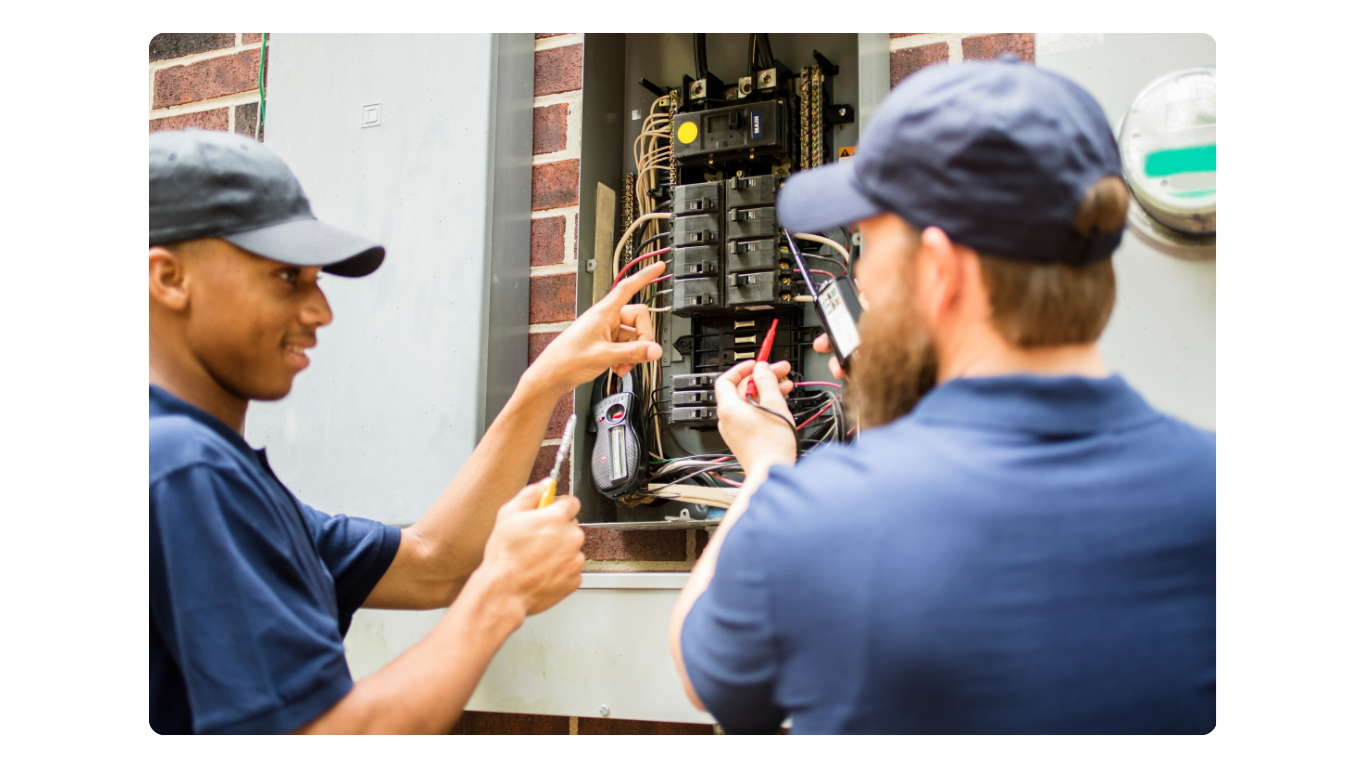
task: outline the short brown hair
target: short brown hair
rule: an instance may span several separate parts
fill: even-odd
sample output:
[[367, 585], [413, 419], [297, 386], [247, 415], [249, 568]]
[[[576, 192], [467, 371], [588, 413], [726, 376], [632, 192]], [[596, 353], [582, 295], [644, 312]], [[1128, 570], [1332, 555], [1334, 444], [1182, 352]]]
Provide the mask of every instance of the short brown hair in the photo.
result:
[[[1080, 267], [1062, 263], [1042, 264], [1005, 259], [979, 253], [983, 280], [992, 305], [992, 323], [1008, 342], [1021, 348], [1092, 343], [1098, 339], [1108, 322], [1116, 297], [1116, 284], [1112, 262], [1109, 257]], [[1082, 234], [1114, 232], [1123, 225], [1127, 212], [1129, 197], [1128, 189], [1118, 176], [1106, 176], [1092, 186], [1080, 205], [1073, 229]]]

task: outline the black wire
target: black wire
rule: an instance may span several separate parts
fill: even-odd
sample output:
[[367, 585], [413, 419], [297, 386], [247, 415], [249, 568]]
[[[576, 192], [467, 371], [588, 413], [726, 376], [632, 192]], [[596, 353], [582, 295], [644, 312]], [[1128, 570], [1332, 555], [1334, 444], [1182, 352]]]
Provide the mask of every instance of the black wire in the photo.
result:
[[781, 414], [765, 407], [759, 404], [754, 398], [747, 395], [746, 399], [749, 404], [778, 418], [784, 422], [792, 432], [794, 439], [794, 443], [797, 447], [798, 458], [800, 458], [801, 451], [800, 447], [801, 439], [795, 427], [795, 423], [790, 421]]
[[805, 260], [817, 259], [831, 262], [838, 265], [841, 270], [841, 274], [847, 274], [847, 270], [842, 259], [823, 255], [803, 253], [802, 255]]
[[706, 49], [705, 33], [694, 33], [694, 48], [695, 68], [698, 80], [706, 80], [708, 73]]
[[772, 68], [774, 65], [774, 61], [770, 43], [768, 33], [760, 33], [760, 51], [763, 57], [763, 68]]
[[637, 251], [646, 252], [645, 246], [655, 241], [665, 237], [669, 237], [672, 238], [672, 231], [666, 231], [653, 236], [640, 243], [637, 247]]

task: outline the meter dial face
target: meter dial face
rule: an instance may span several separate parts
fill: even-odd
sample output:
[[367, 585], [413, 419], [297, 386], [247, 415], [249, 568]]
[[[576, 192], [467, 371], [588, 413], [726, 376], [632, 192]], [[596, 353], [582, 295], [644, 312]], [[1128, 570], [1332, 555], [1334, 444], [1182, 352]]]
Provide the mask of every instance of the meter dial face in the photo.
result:
[[1215, 231], [1216, 154], [1215, 69], [1210, 66], [1170, 72], [1145, 88], [1134, 101], [1120, 129], [1119, 146], [1126, 180], [1137, 201], [1152, 218], [1176, 231], [1191, 235], [1213, 235]]

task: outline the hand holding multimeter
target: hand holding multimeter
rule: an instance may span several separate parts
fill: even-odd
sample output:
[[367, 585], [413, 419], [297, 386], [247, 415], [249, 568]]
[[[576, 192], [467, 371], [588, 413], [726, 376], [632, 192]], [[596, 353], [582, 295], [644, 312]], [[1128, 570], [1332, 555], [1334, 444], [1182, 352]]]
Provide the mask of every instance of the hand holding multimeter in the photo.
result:
[[791, 255], [809, 291], [814, 298], [820, 320], [826, 331], [824, 344], [816, 343], [816, 352], [833, 353], [838, 364], [832, 361], [831, 368], [837, 377], [849, 370], [852, 359], [860, 343], [858, 323], [862, 313], [862, 307], [852, 281], [849, 277], [843, 276], [827, 281], [817, 290], [798, 247], [789, 232], [783, 230]]

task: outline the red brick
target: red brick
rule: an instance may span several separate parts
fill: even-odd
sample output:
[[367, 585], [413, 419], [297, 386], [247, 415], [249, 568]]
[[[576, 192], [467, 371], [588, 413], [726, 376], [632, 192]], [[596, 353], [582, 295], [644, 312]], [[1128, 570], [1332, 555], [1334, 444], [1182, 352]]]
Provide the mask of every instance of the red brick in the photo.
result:
[[170, 67], [156, 73], [153, 104], [154, 108], [167, 107], [232, 94], [256, 90], [260, 50], [253, 49], [185, 65]]
[[534, 73], [534, 95], [539, 96], [576, 90], [582, 88], [583, 44], [578, 44], [547, 49], [535, 52]]
[[573, 34], [571, 33], [535, 33], [535, 39], [541, 39], [558, 36], [566, 34]]
[[262, 42], [263, 33], [242, 33], [242, 37], [241, 41], [243, 44], [258, 43]]
[[530, 302], [529, 321], [531, 325], [567, 321], [575, 319], [575, 274], [562, 274], [560, 275], [532, 276], [530, 283]]
[[[234, 106], [234, 132], [257, 138], [257, 116], [259, 108], [259, 103], [251, 103]], [[263, 124], [259, 134], [260, 141], [265, 142], [265, 132]]]
[[531, 223], [531, 266], [546, 266], [564, 263], [565, 216], [555, 216], [541, 219], [533, 219]]
[[945, 41], [916, 47], [891, 51], [890, 61], [891, 75], [891, 85], [894, 86], [902, 80], [916, 71], [926, 66], [948, 60], [948, 45]]
[[168, 131], [189, 128], [224, 131], [228, 131], [228, 108], [186, 113], [173, 116], [149, 120], [149, 132]]
[[478, 712], [468, 711], [463, 713], [450, 733], [457, 735], [569, 735], [569, 718], [561, 716]]
[[964, 59], [993, 59], [1005, 52], [1014, 53], [1026, 62], [1035, 62], [1034, 33], [1003, 33], [965, 38], [962, 42]]
[[533, 154], [540, 154], [554, 152], [565, 149], [567, 145], [567, 104], [557, 104], [534, 108], [533, 115]]
[[231, 47], [235, 44], [235, 33], [161, 33], [151, 38], [149, 45], [149, 61], [165, 60], [213, 50]]
[[558, 336], [560, 332], [550, 332], [546, 333], [535, 333], [529, 334], [528, 353], [528, 364], [535, 360], [544, 350], [554, 338]]
[[604, 718], [596, 718], [580, 717], [578, 723], [578, 735], [715, 735], [713, 726], [706, 724], [672, 723]]
[[564, 395], [556, 405], [549, 422], [543, 439], [552, 439], [562, 437], [567, 418], [573, 411], [573, 391]]
[[681, 562], [686, 561], [686, 530], [672, 530], [625, 531], [593, 528], [586, 528], [584, 550], [586, 559], [605, 561], [658, 561]]
[[532, 191], [532, 202], [533, 210], [543, 210], [577, 204], [579, 199], [579, 161], [574, 159], [533, 166]]
[[[539, 451], [527, 484], [538, 482], [546, 477], [553, 467], [555, 456], [558, 450], [558, 446], [544, 446]], [[571, 447], [570, 454], [562, 464], [560, 473], [557, 479], [557, 492], [561, 495], [569, 494], [570, 482], [569, 475], [573, 448]]]

